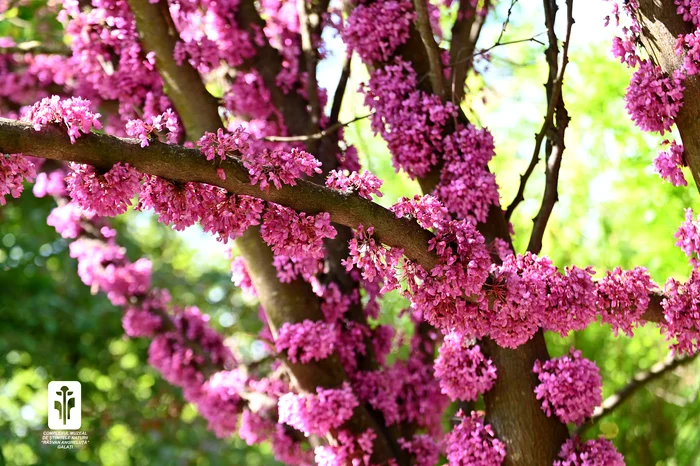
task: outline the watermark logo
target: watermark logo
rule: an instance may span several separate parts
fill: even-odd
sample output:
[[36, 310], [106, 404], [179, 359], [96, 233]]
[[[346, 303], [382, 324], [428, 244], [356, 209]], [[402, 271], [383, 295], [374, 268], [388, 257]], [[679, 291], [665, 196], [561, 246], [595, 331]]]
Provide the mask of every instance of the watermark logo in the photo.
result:
[[78, 430], [81, 426], [81, 386], [80, 382], [74, 381], [54, 381], [49, 383], [48, 388], [48, 427], [52, 430]]

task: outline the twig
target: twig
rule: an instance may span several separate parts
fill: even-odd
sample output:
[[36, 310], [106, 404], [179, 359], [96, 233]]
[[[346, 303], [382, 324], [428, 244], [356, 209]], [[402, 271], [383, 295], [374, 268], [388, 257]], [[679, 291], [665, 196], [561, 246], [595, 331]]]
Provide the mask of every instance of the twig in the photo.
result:
[[[469, 70], [473, 62], [474, 51], [490, 6], [490, 0], [486, 0], [481, 8], [467, 0], [461, 0], [459, 6], [457, 17], [452, 27], [452, 35], [450, 43], [450, 60], [456, 64], [452, 67], [451, 84], [452, 104], [461, 101], [464, 95], [464, 84]], [[470, 60], [461, 61], [462, 56], [470, 57]]]
[[538, 254], [541, 250], [544, 233], [555, 203], [558, 201], [558, 182], [562, 158], [565, 147], [565, 133], [570, 119], [563, 100], [562, 89], [565, 70], [568, 63], [568, 52], [572, 28], [574, 23], [573, 12], [573, 0], [566, 0], [567, 12], [567, 23], [566, 36], [562, 52], [561, 66], [558, 62], [558, 49], [557, 38], [554, 32], [554, 25], [557, 8], [556, 0], [544, 0], [549, 32], [550, 46], [547, 51], [547, 57], [550, 67], [550, 75], [547, 85], [547, 90], [549, 99], [556, 102], [555, 110], [556, 122], [550, 120], [548, 127], [545, 131], [547, 138], [546, 152], [547, 156], [545, 169], [546, 181], [545, 190], [540, 209], [534, 220], [534, 224], [528, 247], [528, 251]]
[[19, 43], [11, 47], [6, 47], [0, 48], [0, 54], [22, 54], [27, 53], [69, 56], [72, 54], [72, 50], [68, 47], [61, 45], [54, 45], [46, 44], [36, 41], [29, 41], [27, 42]]
[[693, 361], [700, 353], [695, 353], [694, 355], [678, 358], [669, 357], [665, 361], [659, 362], [654, 365], [648, 370], [637, 373], [628, 384], [616, 393], [605, 399], [601, 406], [597, 408], [590, 420], [576, 429], [575, 434], [580, 435], [597, 423], [602, 418], [608, 415], [612, 412], [641, 388], [680, 366], [687, 364]]
[[[539, 156], [542, 144], [549, 129], [553, 124], [553, 120], [558, 103], [561, 90], [561, 83], [563, 80], [563, 73], [566, 67], [564, 62], [559, 71], [559, 75], [551, 88], [551, 95], [549, 95], [548, 108], [543, 124], [540, 131], [535, 137], [535, 146], [531, 161], [524, 174], [522, 175], [518, 191], [515, 197], [506, 210], [505, 216], [508, 221], [518, 204], [524, 200], [524, 193], [526, 185], [531, 175], [539, 161]], [[564, 46], [568, 56], [568, 45], [570, 34], [570, 26], [567, 24], [567, 40]], [[548, 27], [548, 34], [550, 37], [550, 44], [552, 43], [553, 27], [554, 21], [552, 18], [552, 28]], [[556, 36], [553, 37], [556, 45]], [[549, 16], [546, 23], [549, 24]]]
[[307, 0], [297, 0], [297, 11], [299, 18], [301, 39], [307, 74], [307, 98], [311, 109], [310, 116], [311, 118], [312, 130], [318, 130], [320, 122], [321, 111], [318, 93], [318, 86], [316, 74], [317, 56], [317, 52], [313, 44], [313, 39], [314, 33], [318, 28], [320, 21], [320, 16], [314, 9], [314, 2], [307, 6]]
[[341, 107], [347, 84], [351, 71], [351, 63], [352, 55], [348, 54], [345, 59], [339, 81], [335, 92], [330, 114], [329, 122], [331, 126], [338, 123]]
[[416, 26], [418, 30], [425, 47], [428, 58], [430, 69], [430, 76], [433, 92], [443, 100], [445, 96], [444, 87], [444, 79], [443, 75], [440, 48], [434, 39], [429, 17], [426, 0], [414, 0], [414, 4], [416, 13]]
[[307, 135], [287, 136], [270, 136], [261, 138], [262, 140], [270, 142], [302, 142], [318, 140], [323, 138], [331, 134], [341, 128], [349, 125], [353, 123], [367, 118], [374, 115], [370, 113], [353, 119], [347, 122], [342, 123], [338, 122], [319, 132]]
[[514, 6], [517, 4], [518, 0], [511, 0], [511, 3], [507, 12], [507, 16], [502, 26], [502, 28], [497, 41], [496, 42], [496, 43], [500, 43], [504, 35], [509, 24]]
[[545, 34], [545, 32], [541, 32], [533, 36], [526, 38], [503, 42], [494, 44], [486, 49], [482, 49], [479, 51], [468, 57], [463, 58], [457, 61], [450, 62], [450, 67], [466, 61], [470, 61], [478, 56], [484, 55], [488, 53], [494, 49], [498, 47], [510, 45], [527, 42], [534, 42], [545, 47], [545, 43], [536, 38]]

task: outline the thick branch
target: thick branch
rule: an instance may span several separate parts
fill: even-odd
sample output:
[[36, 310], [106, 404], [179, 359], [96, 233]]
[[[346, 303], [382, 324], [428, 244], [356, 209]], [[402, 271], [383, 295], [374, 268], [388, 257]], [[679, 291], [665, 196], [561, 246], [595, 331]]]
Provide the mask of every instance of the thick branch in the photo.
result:
[[429, 62], [430, 72], [430, 79], [434, 93], [444, 99], [445, 94], [444, 89], [444, 81], [442, 69], [441, 52], [439, 47], [434, 38], [429, 16], [426, 0], [414, 0], [414, 5], [416, 13], [416, 27], [419, 33], [425, 48]]
[[610, 414], [640, 389], [659, 378], [681, 366], [692, 362], [700, 353], [696, 353], [691, 356], [675, 358], [671, 356], [664, 361], [655, 364], [648, 370], [637, 373], [628, 384], [616, 393], [605, 399], [601, 406], [596, 409], [591, 419], [576, 430], [576, 434], [582, 434], [594, 425], [601, 419]]
[[207, 131], [214, 131], [221, 126], [221, 120], [218, 113], [218, 105], [215, 98], [206, 90], [197, 71], [187, 63], [180, 67], [175, 61], [173, 54], [176, 41], [176, 32], [168, 22], [169, 16], [167, 10], [163, 12], [162, 7], [165, 3], [151, 3], [147, 0], [129, 0], [129, 4], [134, 14], [137, 26], [144, 49], [149, 52], [154, 52], [156, 57], [156, 65], [162, 77], [168, 96], [172, 101], [183, 122], [188, 138], [192, 140], [196, 140]]
[[360, 224], [374, 226], [377, 237], [386, 244], [404, 249], [407, 256], [429, 270], [437, 263], [437, 257], [427, 250], [427, 244], [432, 235], [414, 222], [404, 219], [397, 219], [393, 213], [378, 204], [303, 180], [297, 180], [297, 186], [284, 185], [281, 189], [262, 190], [251, 184], [247, 170], [238, 159], [230, 158], [220, 164], [226, 174], [226, 180], [219, 179], [214, 163], [206, 160], [198, 150], [154, 142], [142, 149], [139, 140], [99, 134], [83, 135], [72, 145], [64, 131], [57, 128], [46, 128], [36, 132], [30, 124], [0, 118], [0, 151], [4, 153], [22, 153], [55, 160], [71, 161], [107, 168], [119, 162], [128, 163], [140, 171], [179, 182], [201, 182], [222, 187], [232, 193], [252, 196], [309, 213], [329, 212], [333, 222], [355, 228]]
[[464, 96], [465, 81], [469, 70], [472, 66], [476, 44], [487, 16], [487, 12], [490, 6], [490, 0], [486, 0], [481, 8], [474, 4], [472, 0], [460, 0], [457, 16], [452, 28], [450, 50], [450, 58], [452, 66], [451, 79], [451, 98], [453, 103], [459, 103]]
[[[681, 67], [685, 56], [676, 56], [675, 49], [676, 38], [681, 34], [691, 33], [694, 29], [690, 23], [684, 22], [681, 16], [676, 13], [676, 7], [673, 0], [639, 0], [640, 23], [642, 27], [642, 41], [645, 48], [654, 61], [668, 74]], [[684, 83], [685, 89], [683, 105], [676, 119], [676, 123], [685, 149], [684, 157], [689, 166], [699, 190], [700, 190], [700, 101], [697, 97], [700, 93], [700, 74], [686, 77]]]

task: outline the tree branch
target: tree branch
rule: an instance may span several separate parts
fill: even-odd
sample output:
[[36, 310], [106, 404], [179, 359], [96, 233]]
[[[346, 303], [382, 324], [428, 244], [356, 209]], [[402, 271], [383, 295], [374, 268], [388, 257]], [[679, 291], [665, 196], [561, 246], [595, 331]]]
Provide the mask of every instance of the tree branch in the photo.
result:
[[[173, 66], [174, 32], [169, 29], [167, 20], [171, 19], [165, 3], [161, 2], [163, 10], [146, 0], [127, 0], [137, 19], [137, 26], [143, 37], [146, 48], [156, 52], [156, 56], [165, 58], [157, 61], [157, 66], [170, 92], [173, 85], [177, 98], [172, 100], [191, 140], [197, 139], [206, 131], [213, 132], [222, 127], [217, 104], [206, 90], [197, 72], [186, 61], [181, 67]], [[318, 297], [313, 292], [310, 285], [302, 280], [296, 280], [290, 283], [280, 283], [269, 246], [261, 240], [258, 228], [250, 228], [236, 242], [246, 261], [249, 273], [274, 334], [286, 322], [296, 322], [306, 319], [323, 320]], [[308, 393], [315, 393], [317, 386], [339, 387], [348, 379], [336, 355], [326, 360], [307, 364], [292, 364], [288, 360], [286, 365], [297, 388]], [[371, 429], [378, 434], [374, 442], [373, 460], [382, 463], [395, 457], [400, 459], [400, 452], [396, 440], [381, 434], [381, 425], [374, 419], [365, 406], [361, 405], [354, 410], [351, 418], [342, 426], [357, 434]], [[274, 88], [277, 74], [281, 66], [277, 52], [265, 42], [258, 50], [253, 62], [267, 66], [259, 70], [274, 98], [279, 96], [279, 89]], [[305, 103], [300, 108], [294, 98], [297, 94], [291, 95], [275, 102], [281, 108], [288, 126], [308, 122]], [[210, 178], [214, 165], [196, 161], [193, 155], [179, 152], [180, 161], [187, 160], [181, 169], [196, 177]], [[121, 154], [130, 158], [136, 155], [135, 146], [121, 143], [127, 140], [92, 134], [86, 146], [120, 143], [125, 151]], [[137, 159], [130, 162], [136, 168], [145, 171], [149, 168], [173, 172], [174, 158], [167, 159], [153, 160], [139, 168]], [[246, 0], [239, 4], [238, 14], [248, 14], [261, 27], [261, 20], [252, 2]], [[241, 165], [230, 173], [230, 181], [249, 185], [247, 173], [243, 176]], [[88, 150], [85, 156], [97, 162], [98, 153]], [[175, 176], [182, 177], [184, 173], [178, 172]], [[59, 135], [66, 142], [66, 134]], [[311, 189], [316, 185], [306, 183]], [[171, 152], [170, 157], [179, 157]]]
[[68, 47], [56, 44], [47, 44], [36, 41], [29, 41], [27, 42], [19, 43], [11, 47], [6, 47], [0, 48], [0, 54], [23, 54], [27, 53], [36, 54], [43, 54], [67, 56], [72, 56], [72, 50]]
[[342, 104], [348, 80], [350, 76], [351, 70], [352, 54], [350, 53], [345, 58], [340, 78], [337, 86], [335, 92], [330, 114], [329, 122], [331, 126], [339, 122], [339, 117]]
[[565, 149], [565, 133], [570, 120], [564, 102], [562, 93], [563, 81], [566, 67], [569, 61], [568, 54], [572, 28], [574, 23], [573, 12], [573, 0], [566, 0], [567, 10], [567, 23], [566, 36], [562, 52], [561, 64], [559, 64], [559, 48], [554, 26], [558, 8], [555, 0], [544, 0], [544, 5], [550, 45], [546, 53], [550, 71], [548, 81], [546, 85], [548, 100], [551, 106], [552, 99], [556, 99], [555, 112], [556, 123], [552, 120], [547, 132], [547, 143], [546, 147], [547, 159], [545, 172], [546, 180], [545, 189], [540, 209], [534, 220], [534, 224], [527, 250], [538, 255], [541, 250], [544, 233], [555, 204], [558, 200], [558, 182], [563, 153]]
[[416, 13], [416, 27], [419, 33], [425, 48], [429, 62], [430, 72], [430, 79], [434, 93], [444, 100], [445, 96], [444, 85], [444, 80], [442, 68], [441, 53], [440, 49], [434, 38], [429, 16], [426, 0], [414, 0], [414, 5]]
[[363, 116], [357, 117], [347, 122], [342, 123], [338, 122], [332, 124], [325, 129], [314, 134], [293, 136], [268, 136], [260, 139], [271, 142], [302, 142], [318, 140], [335, 133], [338, 130], [353, 123], [370, 117], [373, 114], [368, 114]]
[[490, 6], [490, 0], [486, 0], [481, 8], [474, 4], [472, 0], [460, 0], [457, 16], [452, 28], [450, 48], [450, 58], [452, 66], [451, 81], [451, 95], [452, 103], [459, 103], [464, 96], [464, 88], [467, 75], [473, 64], [475, 47], [486, 19], [487, 13]]
[[575, 434], [581, 435], [596, 424], [602, 418], [610, 414], [640, 389], [657, 379], [683, 365], [691, 363], [700, 353], [696, 353], [690, 356], [675, 358], [671, 355], [664, 361], [656, 363], [648, 370], [637, 373], [628, 384], [616, 393], [605, 399], [601, 406], [597, 407], [591, 419], [576, 429]]
[[[649, 54], [665, 72], [670, 75], [673, 71], [681, 68], [685, 55], [678, 56], [675, 52], [676, 38], [681, 34], [688, 34], [694, 31], [692, 24], [684, 22], [681, 16], [676, 13], [676, 7], [673, 0], [639, 0], [639, 20], [642, 27], [642, 43]], [[697, 186], [700, 191], [700, 102], [697, 98], [700, 93], [700, 75], [686, 76], [683, 84], [685, 88], [683, 106], [680, 110], [676, 119], [676, 123], [684, 146], [684, 158], [689, 166]]]

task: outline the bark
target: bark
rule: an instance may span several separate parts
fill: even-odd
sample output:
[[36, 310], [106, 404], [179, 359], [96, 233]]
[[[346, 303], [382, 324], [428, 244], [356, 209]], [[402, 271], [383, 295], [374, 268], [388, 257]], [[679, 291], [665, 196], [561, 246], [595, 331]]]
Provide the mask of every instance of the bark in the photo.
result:
[[[694, 29], [691, 23], [685, 22], [681, 16], [676, 13], [676, 6], [673, 0], [639, 0], [639, 18], [642, 29], [642, 43], [653, 61], [658, 65], [668, 74], [681, 67], [684, 57], [676, 55], [674, 48], [678, 35], [691, 33]], [[700, 98], [700, 75], [686, 77], [684, 83], [685, 89], [683, 105], [676, 119], [676, 123], [685, 149], [684, 157], [690, 168], [697, 186], [700, 191]]]

